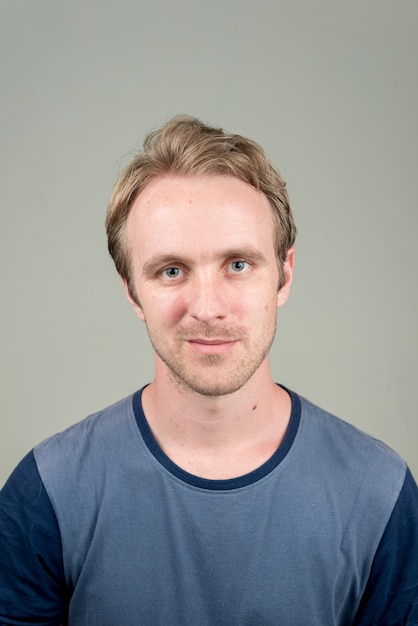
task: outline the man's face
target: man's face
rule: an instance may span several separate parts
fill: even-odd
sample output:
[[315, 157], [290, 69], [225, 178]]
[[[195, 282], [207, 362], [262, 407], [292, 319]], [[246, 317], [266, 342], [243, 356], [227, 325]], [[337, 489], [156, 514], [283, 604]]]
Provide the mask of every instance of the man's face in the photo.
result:
[[261, 366], [266, 367], [268, 353], [275, 334], [276, 308], [286, 301], [290, 285], [293, 263], [293, 250], [289, 254], [284, 270], [285, 284], [278, 293], [279, 275], [274, 246], [274, 228], [270, 204], [265, 196], [247, 184], [233, 177], [217, 176], [188, 177], [169, 176], [154, 180], [140, 193], [131, 210], [127, 225], [136, 292], [140, 306], [131, 301], [139, 317], [145, 321], [157, 360], [157, 374], [163, 371], [184, 388], [209, 396], [225, 395], [240, 390]]

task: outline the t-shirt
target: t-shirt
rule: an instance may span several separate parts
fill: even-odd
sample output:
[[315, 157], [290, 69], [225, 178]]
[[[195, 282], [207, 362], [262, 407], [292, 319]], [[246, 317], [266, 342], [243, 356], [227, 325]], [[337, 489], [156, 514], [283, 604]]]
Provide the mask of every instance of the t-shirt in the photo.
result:
[[140, 391], [39, 444], [20, 464], [0, 494], [0, 624], [14, 625], [127, 626], [153, 625], [210, 626], [298, 626], [418, 624], [418, 490], [404, 462], [388, 447], [291, 392], [292, 414], [285, 437], [275, 454], [257, 470], [230, 480], [208, 480], [187, 473], [168, 458], [155, 440], [145, 418]]

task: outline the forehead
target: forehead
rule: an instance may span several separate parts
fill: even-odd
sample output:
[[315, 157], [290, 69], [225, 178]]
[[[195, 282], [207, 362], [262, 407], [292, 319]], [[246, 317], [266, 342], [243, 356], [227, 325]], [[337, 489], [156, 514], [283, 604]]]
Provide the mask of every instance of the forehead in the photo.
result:
[[139, 248], [147, 253], [164, 252], [167, 247], [175, 248], [179, 246], [211, 250], [218, 248], [252, 244], [263, 246], [273, 246], [274, 232], [274, 223], [272, 209], [266, 196], [248, 184], [234, 177], [224, 176], [204, 176], [194, 177], [166, 176], [154, 180], [146, 186], [133, 203], [128, 219], [127, 226], [130, 245], [134, 252]]

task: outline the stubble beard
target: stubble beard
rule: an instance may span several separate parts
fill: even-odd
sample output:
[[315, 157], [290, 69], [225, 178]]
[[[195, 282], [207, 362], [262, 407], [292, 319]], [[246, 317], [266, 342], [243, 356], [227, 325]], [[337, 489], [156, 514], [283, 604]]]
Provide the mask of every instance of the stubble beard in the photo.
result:
[[[275, 337], [276, 329], [276, 320], [272, 329], [268, 332], [263, 331], [257, 338], [250, 342], [250, 346], [243, 357], [231, 365], [226, 372], [224, 367], [228, 360], [233, 360], [229, 354], [202, 354], [198, 355], [200, 367], [196, 367], [182, 354], [180, 349], [176, 352], [172, 350], [164, 350], [163, 345], [157, 338], [153, 338], [147, 325], [148, 335], [155, 352], [168, 369], [169, 374], [176, 386], [185, 391], [192, 391], [198, 394], [209, 397], [225, 396], [234, 393], [243, 387], [258, 369], [268, 354]], [[243, 343], [248, 342], [248, 335], [244, 332], [229, 331], [207, 328], [204, 332], [184, 333], [178, 333], [179, 345], [186, 341], [188, 337], [197, 336], [230, 338]], [[219, 372], [214, 380], [213, 376], [217, 368]]]

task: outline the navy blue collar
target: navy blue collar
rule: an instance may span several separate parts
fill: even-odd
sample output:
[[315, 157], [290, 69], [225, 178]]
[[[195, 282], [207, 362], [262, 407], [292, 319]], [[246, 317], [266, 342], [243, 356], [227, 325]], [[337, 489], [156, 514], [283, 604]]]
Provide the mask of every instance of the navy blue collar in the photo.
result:
[[150, 428], [144, 413], [141, 400], [143, 388], [134, 393], [132, 401], [136, 421], [144, 441], [149, 450], [153, 455], [168, 471], [181, 480], [193, 486], [209, 490], [231, 490], [248, 486], [263, 478], [276, 468], [288, 453], [292, 445], [299, 427], [301, 410], [301, 403], [298, 395], [282, 386], [290, 395], [292, 403], [291, 415], [288, 427], [280, 446], [270, 458], [258, 468], [242, 476], [230, 479], [217, 480], [202, 478], [187, 472], [174, 463], [159, 446]]

